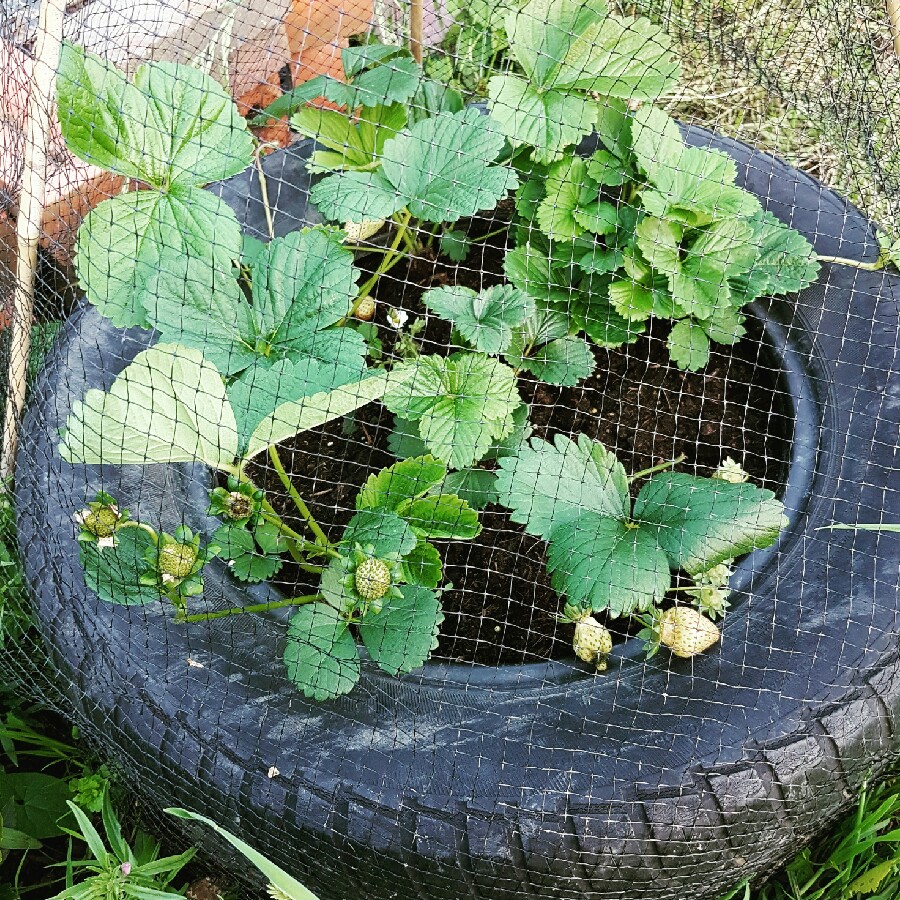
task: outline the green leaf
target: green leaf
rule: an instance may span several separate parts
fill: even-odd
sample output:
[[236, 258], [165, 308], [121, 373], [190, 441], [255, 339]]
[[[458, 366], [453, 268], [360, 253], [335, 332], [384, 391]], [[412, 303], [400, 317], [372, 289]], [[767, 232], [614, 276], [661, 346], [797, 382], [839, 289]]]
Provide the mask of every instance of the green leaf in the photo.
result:
[[357, 543], [364, 547], [372, 544], [376, 556], [383, 559], [390, 558], [398, 559], [412, 552], [417, 543], [417, 537], [402, 513], [395, 513], [383, 508], [359, 510], [350, 520], [341, 538], [341, 543], [352, 549]]
[[534, 244], [527, 243], [507, 253], [504, 260], [504, 270], [506, 275], [515, 286], [536, 300], [545, 303], [568, 304], [576, 292], [566, 272], [557, 267], [544, 251]]
[[253, 266], [253, 308], [259, 334], [268, 336], [273, 348], [285, 352], [291, 351], [310, 356], [309, 345], [315, 332], [334, 324], [346, 316], [355, 297], [359, 272], [353, 265], [353, 254], [341, 244], [339, 232], [329, 229], [315, 227], [293, 232], [268, 244], [265, 252], [258, 257]]
[[210, 269], [209, 261], [181, 256], [170, 260], [146, 282], [143, 303], [149, 321], [160, 333], [162, 342], [196, 348], [225, 378], [239, 372], [259, 358], [254, 349], [256, 337], [252, 310], [233, 274]]
[[758, 256], [749, 272], [732, 281], [750, 300], [760, 296], [781, 294], [802, 290], [815, 280], [820, 268], [814, 248], [800, 233], [782, 223], [770, 213], [763, 211], [748, 221], [754, 232], [752, 240], [758, 249]]
[[284, 655], [288, 678], [309, 698], [320, 701], [333, 699], [349, 692], [359, 679], [360, 665], [356, 645], [346, 623], [337, 610], [324, 603], [311, 603], [301, 607], [291, 619], [287, 634], [287, 644]]
[[373, 509], [396, 510], [406, 502], [421, 497], [438, 484], [442, 482], [447, 473], [446, 466], [429, 455], [422, 455], [393, 464], [376, 474], [370, 475], [356, 499], [356, 509]]
[[442, 563], [440, 554], [436, 548], [424, 539], [420, 539], [413, 551], [405, 556], [402, 561], [404, 579], [412, 584], [419, 585], [429, 588], [437, 588], [442, 578]]
[[[184, 256], [199, 263], [188, 268], [192, 291], [211, 294], [216, 286], [231, 277], [232, 261], [240, 256], [241, 235], [234, 213], [221, 199], [206, 191], [183, 187], [176, 195], [152, 191], [136, 191], [108, 199], [90, 212], [78, 230], [75, 261], [80, 282], [92, 304], [118, 327], [152, 327], [158, 323], [150, 318], [158, 302], [160, 283], [157, 277], [162, 271], [185, 273]], [[175, 298], [184, 296], [184, 288], [175, 288]]]
[[682, 271], [680, 252], [680, 246], [684, 233], [683, 227], [678, 223], [648, 216], [639, 223], [635, 230], [637, 244], [645, 260], [661, 274], [671, 278]]
[[506, 28], [512, 52], [536, 87], [586, 91], [627, 99], [654, 99], [677, 81], [679, 68], [670, 51], [670, 41], [659, 28], [647, 20], [610, 16], [605, 0], [532, 0], [519, 11], [513, 8], [507, 16]]
[[587, 175], [600, 185], [615, 187], [624, 184], [628, 179], [630, 172], [620, 158], [609, 151], [601, 148], [595, 152], [587, 161]]
[[592, 341], [602, 347], [617, 347], [637, 340], [645, 330], [642, 324], [629, 321], [619, 314], [610, 302], [609, 295], [610, 279], [603, 276], [588, 277], [580, 283], [581, 291], [573, 299], [569, 307], [571, 319], [575, 327], [584, 331]]
[[315, 895], [256, 850], [211, 820], [199, 814], [178, 808], [168, 808], [164, 811], [181, 819], [203, 822], [225, 838], [228, 842], [240, 852], [267, 877], [268, 881], [275, 887], [289, 900], [317, 900]]
[[895, 857], [873, 866], [855, 878], [847, 887], [847, 896], [853, 896], [857, 894], [870, 895], [878, 891], [882, 884], [894, 871], [900, 864], [900, 859]]
[[464, 216], [470, 216], [483, 209], [493, 209], [506, 194], [517, 187], [518, 177], [512, 169], [490, 166], [503, 149], [503, 135], [497, 131], [489, 117], [470, 107], [458, 113], [443, 115], [419, 122], [411, 128], [408, 135], [397, 137], [387, 142], [384, 151], [383, 172], [389, 180], [408, 201], [408, 207], [414, 216], [432, 222], [452, 222]]
[[445, 359], [436, 356], [421, 357], [403, 369], [411, 375], [406, 383], [385, 393], [384, 403], [395, 414], [412, 421], [418, 421], [420, 435], [431, 453], [455, 468], [463, 468], [481, 459], [495, 440], [503, 437], [513, 429], [512, 414], [521, 402], [512, 370], [497, 360], [475, 353], [456, 353]]
[[710, 341], [705, 331], [701, 325], [690, 320], [684, 320], [675, 324], [668, 337], [667, 346], [670, 357], [681, 370], [697, 371], [703, 368], [709, 361], [710, 349]]
[[409, 370], [401, 369], [388, 373], [382, 372], [355, 382], [338, 387], [331, 391], [315, 393], [296, 401], [282, 403], [256, 426], [249, 438], [244, 456], [249, 459], [271, 446], [312, 428], [316, 428], [338, 417], [348, 415], [366, 404], [382, 397], [385, 392], [393, 388], [399, 390], [404, 382], [412, 374]]
[[235, 175], [252, 163], [253, 145], [251, 135], [229, 94], [216, 81], [193, 67], [166, 62], [155, 62], [138, 67], [131, 85], [120, 71], [103, 60], [71, 44], [64, 45], [57, 81], [57, 97], [62, 133], [70, 150], [87, 162], [166, 190], [173, 186], [200, 186]]
[[493, 206], [517, 185], [517, 174], [509, 168], [489, 165], [503, 149], [503, 136], [493, 128], [491, 120], [472, 107], [457, 113], [447, 113], [418, 122], [406, 133], [390, 139], [384, 145], [382, 168], [378, 171], [339, 173], [323, 179], [311, 192], [312, 199], [327, 218], [343, 222], [385, 218], [406, 206], [415, 217], [432, 222], [452, 222]]
[[441, 493], [405, 502], [398, 507], [397, 513], [404, 518], [419, 537], [434, 539], [469, 540], [479, 535], [482, 529], [476, 511], [470, 508], [466, 501], [450, 494]]
[[130, 125], [139, 126], [137, 112], [143, 101], [121, 71], [111, 63], [68, 42], [63, 42], [56, 81], [56, 92], [58, 116], [63, 137], [69, 150], [85, 162], [126, 175], [135, 175], [131, 152], [136, 139], [129, 131]]
[[[4, 772], [0, 768], [0, 809], [11, 809], [16, 830], [40, 842], [63, 834], [59, 823], [61, 819], [70, 819], [67, 803], [71, 796], [67, 783], [62, 779], [40, 772]], [[4, 836], [8, 829], [3, 825]], [[63, 821], [63, 825], [72, 823]]]
[[424, 456], [427, 452], [427, 447], [420, 437], [417, 422], [407, 420], [394, 416], [394, 426], [387, 440], [389, 450], [396, 458], [405, 459], [416, 456]]
[[386, 219], [405, 207], [407, 200], [387, 179], [382, 171], [378, 170], [366, 172], [345, 172], [326, 177], [313, 186], [310, 193], [312, 201], [326, 219], [342, 223]]
[[520, 365], [538, 379], [547, 383], [566, 386], [574, 386], [591, 375], [595, 369], [596, 361], [589, 346], [582, 338], [575, 336], [567, 336], [542, 345], [529, 356], [522, 357]]
[[748, 483], [736, 484], [670, 472], [654, 476], [641, 490], [634, 507], [634, 520], [640, 522], [642, 530], [654, 530], [660, 547], [666, 552], [673, 568], [682, 568], [690, 574], [705, 571], [726, 560], [773, 543], [787, 523], [782, 505], [770, 491], [760, 489]]
[[228, 395], [237, 423], [240, 447], [246, 446], [255, 429], [277, 409], [287, 403], [299, 403], [304, 398], [317, 394], [327, 394], [339, 387], [358, 381], [364, 371], [363, 365], [346, 365], [338, 359], [329, 364], [307, 356], [296, 363], [284, 358], [271, 365], [261, 363], [248, 368], [228, 387]]
[[541, 92], [525, 79], [512, 75], [499, 75], [491, 78], [488, 84], [490, 116], [514, 147], [525, 145], [534, 148], [533, 155], [536, 162], [549, 163], [561, 157], [565, 148], [577, 143], [591, 131], [598, 117], [598, 104], [587, 96], [571, 95], [563, 91], [549, 90]]
[[84, 571], [85, 584], [104, 601], [124, 605], [147, 604], [161, 599], [159, 591], [155, 586], [141, 584], [141, 577], [150, 571], [150, 565], [146, 558], [146, 552], [152, 545], [152, 538], [143, 528], [123, 528], [116, 533], [116, 547], [102, 549], [95, 543], [83, 543], [79, 545], [81, 565]]
[[0, 822], [0, 851], [12, 851], [38, 849], [42, 846], [40, 841], [19, 830], [7, 827]]
[[624, 521], [590, 512], [585, 512], [573, 519], [556, 524], [551, 531], [548, 550], [548, 569], [551, 573], [554, 588], [565, 595], [571, 604], [589, 606], [595, 613], [607, 609], [612, 617], [619, 617], [637, 611], [645, 611], [662, 600], [672, 581], [666, 554], [658, 547], [654, 533], [628, 526]]
[[238, 438], [235, 418], [219, 373], [198, 351], [173, 345], [160, 344], [139, 354], [116, 378], [108, 392], [90, 389], [82, 401], [75, 402], [67, 419], [60, 454], [67, 462], [118, 465], [201, 461], [214, 468], [230, 465], [237, 455]]
[[524, 292], [510, 285], [497, 285], [477, 293], [471, 289], [461, 286], [441, 287], [427, 291], [422, 298], [426, 307], [454, 325], [461, 335], [477, 350], [490, 355], [502, 353], [509, 345], [512, 335], [512, 329], [520, 325], [533, 313], [534, 303]]
[[755, 229], [745, 220], [733, 218], [716, 221], [701, 231], [684, 252], [688, 264], [694, 259], [701, 259], [714, 264], [722, 270], [727, 277], [737, 276], [746, 272], [754, 265], [758, 254]]
[[439, 627], [444, 618], [440, 603], [435, 592], [419, 585], [403, 585], [400, 589], [403, 595], [402, 599], [392, 599], [379, 613], [366, 615], [358, 626], [360, 635], [370, 655], [382, 669], [392, 675], [400, 675], [424, 665], [433, 649], [437, 648]]
[[372, 41], [372, 42], [344, 48], [341, 52], [342, 63], [347, 79], [353, 79], [363, 72], [385, 63], [389, 60], [409, 59], [408, 51], [404, 48], [393, 44]]
[[219, 527], [212, 535], [212, 542], [221, 547], [220, 557], [230, 562], [229, 569], [239, 580], [247, 582], [257, 582], [269, 579], [281, 569], [283, 561], [279, 555], [262, 552], [258, 549], [253, 534], [244, 527], [226, 524]]
[[623, 265], [624, 255], [622, 250], [610, 248], [599, 242], [595, 242], [593, 246], [589, 251], [579, 258], [578, 263], [579, 267], [588, 274], [601, 275], [615, 272]]
[[500, 458], [497, 487], [501, 502], [511, 510], [511, 520], [526, 526], [527, 532], [546, 539], [558, 524], [574, 521], [587, 511], [615, 519], [627, 519], [630, 504], [628, 478], [620, 462], [601, 444], [581, 435], [577, 443], [564, 435], [557, 435], [552, 444], [536, 438], [521, 447], [517, 456]]
[[404, 104], [411, 99], [416, 92], [423, 75], [422, 69], [413, 59], [401, 56], [395, 56], [389, 60], [353, 77], [351, 84], [346, 86], [347, 90], [346, 106], [351, 109], [361, 106], [368, 108], [393, 104]]
[[649, 288], [629, 280], [620, 280], [611, 283], [608, 290], [610, 301], [616, 312], [629, 321], [642, 322], [653, 316], [664, 318], [676, 318], [685, 314], [684, 310], [677, 306], [671, 296], [664, 290], [657, 288]]
[[[572, 240], [584, 233], [586, 227], [577, 220], [585, 215], [590, 208], [597, 205], [599, 186], [593, 179], [588, 178], [586, 160], [574, 156], [563, 159], [549, 167], [545, 185], [545, 195], [538, 207], [536, 216], [539, 226], [550, 239], [559, 241]], [[612, 206], [615, 223], [615, 208]]]
[[458, 230], [446, 230], [441, 234], [440, 245], [440, 252], [453, 262], [463, 262], [467, 257], [471, 250], [471, 244], [465, 232]]
[[167, 62], [154, 62], [138, 67], [133, 84], [144, 99], [144, 109], [138, 111], [141, 128], [138, 144], [129, 148], [141, 162], [135, 175], [153, 186], [200, 186], [225, 179], [242, 171], [253, 162], [253, 139], [229, 92], [218, 82], [195, 67]]
[[458, 471], [449, 473], [441, 486], [442, 493], [455, 495], [466, 502], [475, 510], [481, 510], [490, 504], [499, 502], [496, 483], [497, 479], [496, 472], [483, 469], [471, 468], [465, 468]]

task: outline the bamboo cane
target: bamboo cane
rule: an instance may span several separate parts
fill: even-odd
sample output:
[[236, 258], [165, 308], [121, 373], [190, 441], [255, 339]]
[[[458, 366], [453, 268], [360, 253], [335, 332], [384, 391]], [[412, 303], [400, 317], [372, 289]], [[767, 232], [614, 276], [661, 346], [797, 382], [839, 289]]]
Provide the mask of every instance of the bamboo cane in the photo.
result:
[[13, 475], [18, 439], [18, 433], [25, 397], [34, 301], [34, 285], [45, 195], [47, 167], [47, 149], [55, 74], [59, 63], [64, 20], [65, 0], [42, 0], [35, 46], [22, 182], [16, 231], [17, 241], [16, 279], [9, 339], [10, 354], [7, 375], [7, 393], [0, 460], [0, 476], [6, 484]]
[[893, 40], [894, 49], [897, 56], [900, 57], [900, 0], [886, 0], [887, 9]]
[[[410, 50], [416, 62], [421, 65], [423, 61], [424, 31], [424, 0], [410, 0]], [[893, 1], [900, 3], [900, 0]]]

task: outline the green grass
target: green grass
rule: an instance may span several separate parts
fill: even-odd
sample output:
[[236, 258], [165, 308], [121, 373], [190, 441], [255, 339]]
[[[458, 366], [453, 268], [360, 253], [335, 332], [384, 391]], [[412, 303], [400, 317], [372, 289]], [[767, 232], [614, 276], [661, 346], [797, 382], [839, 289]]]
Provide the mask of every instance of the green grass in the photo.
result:
[[864, 900], [896, 900], [900, 895], [900, 778], [893, 776], [879, 786], [862, 791], [856, 812], [844, 819], [825, 836], [818, 838], [764, 885], [757, 887], [743, 885], [723, 896], [720, 900]]

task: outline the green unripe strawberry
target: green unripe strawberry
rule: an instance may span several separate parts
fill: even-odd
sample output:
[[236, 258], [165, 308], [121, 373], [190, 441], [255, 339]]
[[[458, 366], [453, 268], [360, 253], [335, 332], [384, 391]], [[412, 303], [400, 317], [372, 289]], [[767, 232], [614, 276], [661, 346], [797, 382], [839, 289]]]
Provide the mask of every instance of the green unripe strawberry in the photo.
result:
[[182, 579], [191, 574], [198, 557], [198, 548], [191, 543], [168, 543], [159, 551], [158, 562], [159, 571], [164, 575], [168, 575], [175, 579]]
[[366, 600], [373, 601], [379, 600], [385, 596], [390, 588], [392, 583], [391, 571], [387, 564], [381, 560], [373, 558], [368, 558], [358, 565], [355, 572], [355, 588], [357, 593]]
[[226, 517], [231, 520], [236, 521], [248, 519], [254, 510], [254, 504], [252, 498], [238, 491], [230, 491], [225, 499]]
[[370, 321], [374, 318], [376, 311], [376, 303], [371, 297], [367, 296], [358, 301], [354, 315], [356, 319], [363, 321]]
[[674, 607], [665, 611], [660, 618], [658, 627], [659, 643], [669, 648], [674, 655], [681, 658], [690, 658], [704, 652], [718, 642], [720, 634], [716, 625], [695, 609], [688, 607]]
[[573, 639], [573, 648], [578, 658], [585, 662], [595, 664], [598, 671], [603, 671], [607, 669], [606, 657], [612, 650], [612, 638], [610, 633], [605, 627], [590, 616], [586, 616], [576, 623]]

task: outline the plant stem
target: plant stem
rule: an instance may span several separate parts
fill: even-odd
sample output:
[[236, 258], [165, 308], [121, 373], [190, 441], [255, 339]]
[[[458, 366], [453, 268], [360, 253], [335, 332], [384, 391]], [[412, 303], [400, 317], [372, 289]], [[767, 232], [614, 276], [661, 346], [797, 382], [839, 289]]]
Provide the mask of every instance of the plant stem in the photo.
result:
[[270, 239], [274, 239], [274, 225], [267, 187], [267, 180], [263, 171], [260, 154], [261, 146], [255, 154], [255, 162], [257, 170], [263, 207]]
[[289, 598], [278, 601], [274, 601], [241, 607], [232, 607], [227, 609], [204, 613], [199, 613], [187, 615], [176, 615], [174, 621], [178, 624], [184, 624], [212, 620], [245, 613], [260, 613], [290, 606], [307, 604], [321, 599], [321, 594], [315, 594]]
[[841, 257], [822, 255], [817, 255], [817, 261], [822, 262], [850, 267], [854, 267], [862, 270], [875, 271], [882, 270], [885, 266], [885, 260], [880, 258], [874, 262], [864, 262]]
[[407, 209], [400, 220], [397, 232], [387, 254], [383, 258], [376, 270], [359, 290], [357, 298], [345, 320], [353, 317], [362, 299], [368, 295], [381, 276], [398, 262], [401, 256], [397, 251], [409, 226], [411, 214]]
[[269, 448], [269, 456], [282, 484], [310, 529], [316, 538], [316, 543], [321, 546], [328, 546], [329, 542], [327, 537], [314, 518], [308, 507], [293, 485], [280, 459], [276, 446], [272, 444]]
[[629, 484], [639, 479], [671, 468], [683, 462], [687, 458], [683, 453], [677, 457], [671, 460], [661, 463], [657, 465], [640, 471], [629, 477]]
[[129, 520], [119, 524], [116, 529], [119, 530], [126, 528], [139, 528], [145, 531], [151, 538], [153, 545], [157, 547], [159, 546], [159, 540], [157, 532], [150, 526], [145, 523], [135, 520]]
[[478, 237], [468, 239], [468, 242], [473, 244], [486, 241], [493, 237], [509, 231], [511, 225], [507, 225], [486, 234]]

